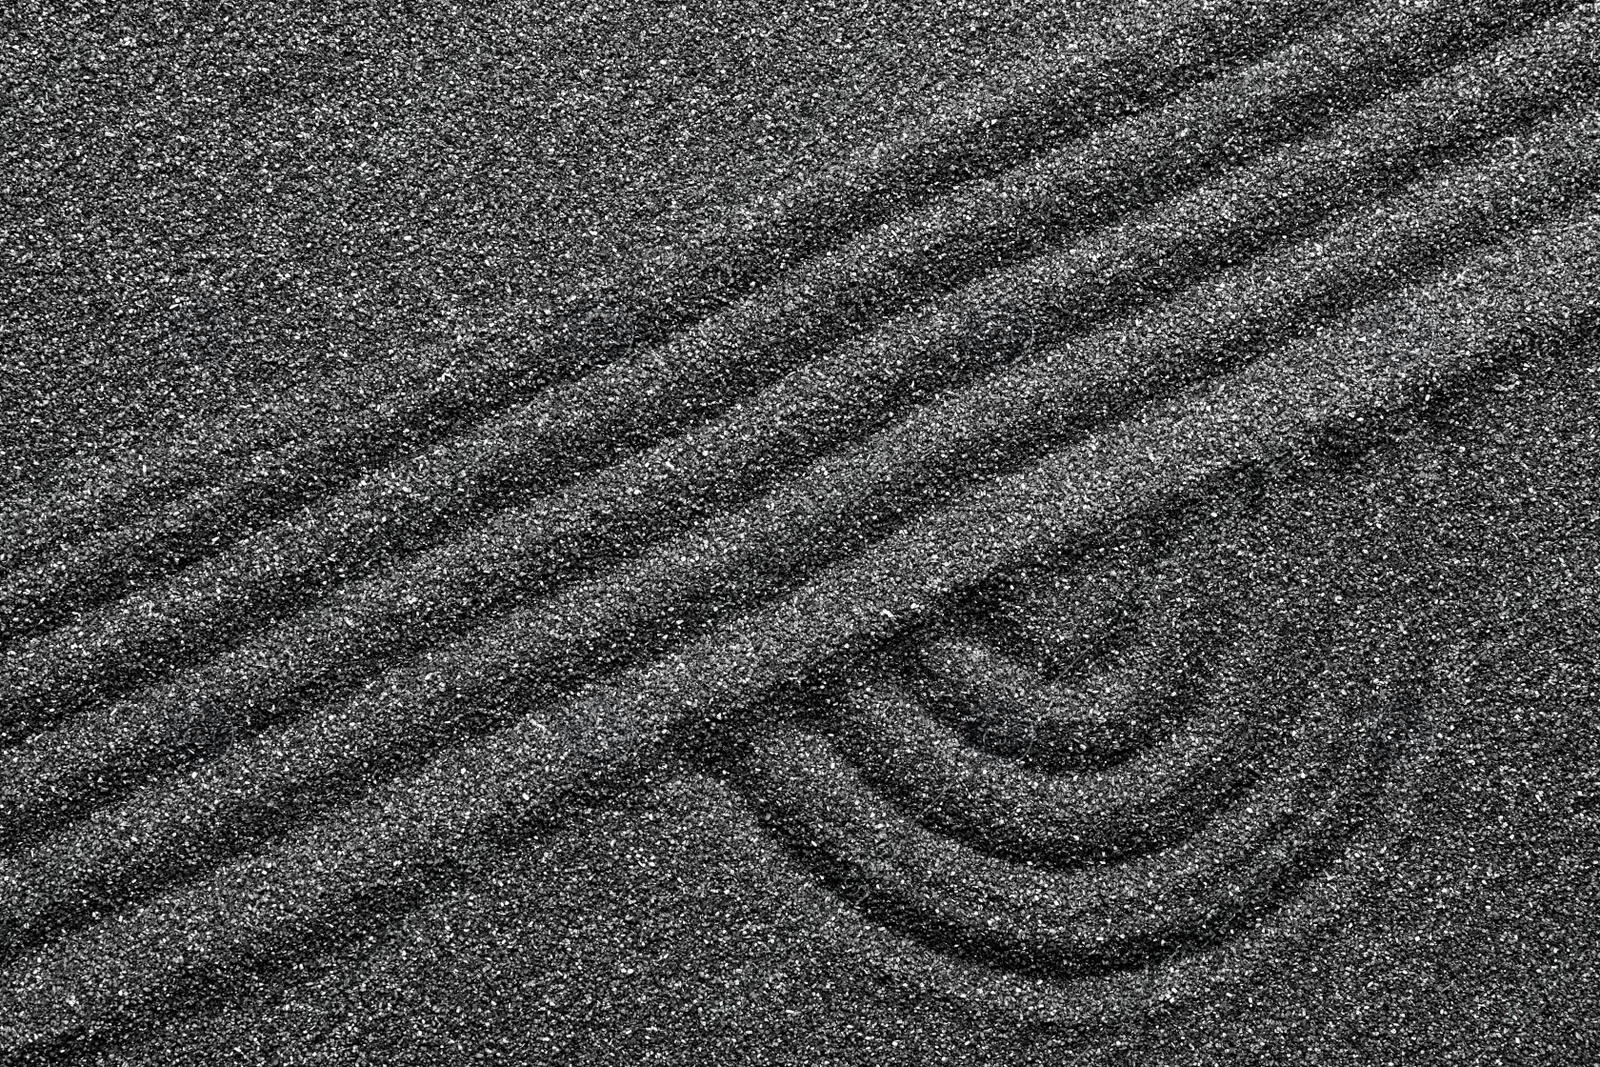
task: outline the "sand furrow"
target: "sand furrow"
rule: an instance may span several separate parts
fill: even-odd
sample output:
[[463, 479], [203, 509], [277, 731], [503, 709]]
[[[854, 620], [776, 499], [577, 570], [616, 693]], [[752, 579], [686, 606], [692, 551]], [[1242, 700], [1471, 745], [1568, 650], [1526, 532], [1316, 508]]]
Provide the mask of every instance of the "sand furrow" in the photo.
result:
[[[1233, 64], [1244, 63], [1310, 29], [1335, 6], [1324, 0], [1222, 1], [1150, 15], [1148, 33], [1017, 71], [1001, 88], [946, 113], [888, 146], [868, 151], [757, 204], [710, 232], [647, 255], [633, 269], [592, 284], [576, 283], [553, 310], [519, 318], [500, 336], [464, 353], [427, 353], [419, 374], [416, 356], [315, 392], [274, 419], [198, 429], [168, 454], [145, 455], [56, 496], [15, 509], [0, 538], [0, 568], [8, 572], [0, 602], [0, 637], [31, 632], [209, 555], [315, 499], [454, 434], [473, 431], [485, 419], [558, 382], [568, 380], [691, 327], [791, 267], [960, 184], [1005, 170], [1070, 137], [1187, 89]], [[1487, 13], [1488, 32], [1525, 24], [1527, 16], [1559, 5], [1529, 3]], [[369, 405], [375, 378], [387, 386], [384, 403]]]
[[[870, 432], [900, 409], [1138, 304], [1163, 298], [1197, 275], [1247, 259], [1349, 203], [1362, 201], [1527, 120], [1594, 76], [1593, 66], [1569, 61], [1593, 54], [1591, 17], [1579, 15], [1364, 112], [1324, 138], [1275, 155], [1058, 253], [991, 274], [943, 304], [807, 363], [734, 413], [580, 482], [571, 510], [611, 516], [615, 541], [637, 540], [747, 496], [792, 465], [837, 443]], [[14, 731], [30, 729], [214, 651], [272, 618], [271, 604], [285, 605], [344, 569], [374, 566], [375, 542], [447, 520], [497, 470], [521, 467], [527, 459], [517, 435], [495, 435], [476, 441], [465, 455], [451, 449], [428, 457], [419, 475], [382, 480], [367, 496], [311, 515], [288, 531], [266, 531], [229, 554], [176, 576], [140, 598], [104, 610], [81, 623], [22, 645], [8, 653], [5, 684]], [[564, 421], [522, 415], [522, 430], [564, 441], [586, 408]]]

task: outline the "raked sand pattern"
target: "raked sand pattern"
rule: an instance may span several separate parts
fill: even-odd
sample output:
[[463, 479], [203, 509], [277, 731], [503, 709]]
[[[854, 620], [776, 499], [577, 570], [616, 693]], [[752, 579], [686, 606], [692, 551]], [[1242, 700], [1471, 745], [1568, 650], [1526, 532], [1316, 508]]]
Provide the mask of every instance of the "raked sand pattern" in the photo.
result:
[[543, 835], [675, 772], [726, 778], [761, 836], [862, 923], [957, 965], [1070, 992], [1086, 1027], [1152, 1017], [1208, 995], [1208, 966], [1266, 981], [1280, 946], [1333, 924], [1404, 794], [1425, 788], [1448, 671], [1417, 635], [1452, 625], [1403, 545], [1343, 519], [1340, 488], [1426, 451], [1440, 418], [1553, 352], [1591, 352], [1600, 320], [1600, 9], [1593, 4], [1451, 0], [1404, 5], [1222, 0], [1145, 13], [1145, 32], [1096, 51], [1041, 52], [892, 140], [750, 201], [719, 223], [481, 333], [450, 373], [402, 360], [376, 390], [359, 370], [320, 383], [321, 401], [204, 425], [184, 440], [5, 501], [0, 524], [0, 1056], [21, 1063], [106, 1054], [388, 925], [477, 876], [485, 854]]

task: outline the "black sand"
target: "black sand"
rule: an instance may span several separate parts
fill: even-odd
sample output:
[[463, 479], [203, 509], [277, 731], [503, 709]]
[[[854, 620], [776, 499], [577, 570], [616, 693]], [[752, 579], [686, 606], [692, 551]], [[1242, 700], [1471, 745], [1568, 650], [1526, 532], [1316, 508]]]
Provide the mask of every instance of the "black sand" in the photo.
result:
[[1223, 0], [1202, 4], [677, 11], [624, 3], [556, 15], [510, 4], [351, 9], [26, 9], [6, 45], [8, 171], [0, 484], [0, 1051], [6, 1062], [642, 1063], [1586, 1063], [1596, 1046], [1600, 480], [1600, 15], [1593, 4], [1449, 0], [1417, 6]]

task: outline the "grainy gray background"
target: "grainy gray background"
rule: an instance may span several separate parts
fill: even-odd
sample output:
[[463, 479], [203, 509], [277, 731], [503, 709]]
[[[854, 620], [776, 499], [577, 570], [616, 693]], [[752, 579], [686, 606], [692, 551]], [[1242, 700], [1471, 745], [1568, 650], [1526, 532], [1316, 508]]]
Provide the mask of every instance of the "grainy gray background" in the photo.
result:
[[[1046, 982], [987, 975], [875, 927], [818, 886], [756, 827], [738, 792], [712, 774], [688, 772], [500, 855], [480, 884], [452, 890], [357, 944], [295, 965], [204, 1015], [167, 1018], [112, 1059], [132, 1063], [1350, 1063], [1577, 1064], [1595, 1056], [1600, 981], [1597, 553], [1600, 381], [1594, 345], [1545, 352], [1484, 395], [1342, 474], [1300, 482], [1309, 529], [1386, 507], [1418, 575], [1450, 603], [1427, 635], [1457, 685], [1435, 695], [1443, 764], [1338, 928], [1279, 960], [1265, 983], [1219, 976], [1212, 997], [1151, 1025], [1075, 1034], [1052, 1023], [1072, 1008]], [[886, 137], [1048, 42], [1120, 32], [1103, 5], [1015, 4], [525, 4], [36, 6], [13, 17], [1, 47], [0, 492], [13, 509], [114, 455], [150, 448], [221, 411], [242, 413], [340, 368], [386, 366], [547, 302], [562, 278], [617, 271], [642, 244], [669, 243], [761, 191]]]

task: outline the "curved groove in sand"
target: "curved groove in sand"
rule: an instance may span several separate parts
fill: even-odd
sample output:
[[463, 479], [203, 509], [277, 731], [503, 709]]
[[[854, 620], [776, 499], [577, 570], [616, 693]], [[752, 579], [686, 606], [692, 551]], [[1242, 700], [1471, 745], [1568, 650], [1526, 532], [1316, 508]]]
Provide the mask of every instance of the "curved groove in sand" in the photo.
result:
[[1256, 776], [1250, 760], [1265, 749], [1255, 730], [1199, 713], [1164, 743], [1103, 772], [1039, 773], [966, 746], [958, 734], [942, 727], [903, 689], [879, 680], [848, 694], [833, 725], [833, 746], [880, 797], [925, 828], [990, 856], [1060, 870], [1119, 860], [1171, 846], [1209, 819], [1219, 799], [1237, 796]]
[[1215, 944], [1246, 925], [1266, 919], [1341, 852], [1380, 769], [1376, 739], [1349, 733], [1388, 727], [1381, 717], [1342, 717], [1339, 748], [1358, 750], [1337, 759], [1309, 740], [1277, 746], [1258, 770], [1255, 787], [1241, 793], [1204, 795], [1214, 808], [1207, 820], [1159, 849], [1103, 866], [1075, 866], [1065, 873], [1030, 863], [1010, 862], [924, 827], [881, 798], [822, 738], [778, 726], [757, 742], [754, 777], [767, 817], [818, 876], [867, 915], [947, 952], [1056, 977], [1079, 978], [1141, 967]]
[[1183, 709], [1178, 690], [1184, 686], [1196, 663], [1159, 655], [1142, 647], [1092, 672], [1064, 679], [1047, 679], [1030, 667], [998, 652], [988, 642], [947, 634], [924, 640], [917, 649], [923, 676], [917, 694], [933, 718], [954, 731], [975, 748], [1035, 770], [1054, 773], [1101, 768], [1116, 763], [1168, 735]]

